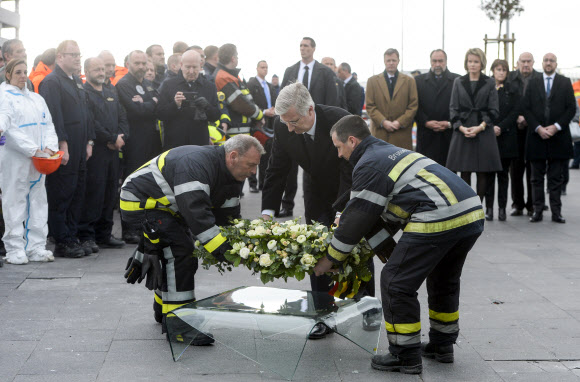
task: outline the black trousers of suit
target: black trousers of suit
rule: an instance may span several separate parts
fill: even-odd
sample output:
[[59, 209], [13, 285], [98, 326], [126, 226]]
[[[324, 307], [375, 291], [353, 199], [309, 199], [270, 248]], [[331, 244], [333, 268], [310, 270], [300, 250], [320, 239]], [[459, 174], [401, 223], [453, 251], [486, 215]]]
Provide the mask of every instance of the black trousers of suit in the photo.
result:
[[547, 173], [547, 181], [548, 185], [550, 209], [553, 215], [561, 215], [561, 190], [563, 182], [562, 170], [563, 166], [567, 166], [569, 160], [565, 159], [550, 159], [548, 160], [537, 160], [531, 161], [532, 177], [532, 188], [534, 212], [541, 214], [545, 205], [544, 182], [544, 178]]
[[[517, 129], [518, 153], [518, 158], [513, 160], [510, 170], [512, 204], [512, 208], [523, 210], [525, 207], [528, 211], [532, 211], [532, 204], [531, 168], [529, 161], [525, 161], [525, 152], [526, 130]], [[523, 179], [525, 173], [527, 193], [527, 198], [523, 198], [525, 193]]]
[[295, 205], [294, 199], [297, 192], [297, 183], [298, 169], [299, 165], [296, 161], [292, 161], [292, 165], [290, 170], [287, 176], [285, 189], [281, 204], [281, 206], [287, 210], [293, 210]]
[[257, 176], [255, 175], [250, 176], [248, 179], [249, 184], [262, 190], [266, 176], [266, 172], [271, 153], [273, 143], [273, 139], [268, 139], [264, 145], [264, 148], [266, 152], [265, 154], [261, 156], [260, 163], [258, 167], [258, 172]]
[[499, 208], [505, 209], [507, 205], [509, 180], [509, 175], [510, 165], [513, 159], [509, 158], [502, 158], [501, 161], [503, 170], [500, 172], [495, 172], [489, 173], [487, 184], [487, 188], [485, 196], [486, 204], [486, 208], [493, 208], [494, 204], [495, 192], [495, 181], [496, 175], [498, 182], [498, 204]]

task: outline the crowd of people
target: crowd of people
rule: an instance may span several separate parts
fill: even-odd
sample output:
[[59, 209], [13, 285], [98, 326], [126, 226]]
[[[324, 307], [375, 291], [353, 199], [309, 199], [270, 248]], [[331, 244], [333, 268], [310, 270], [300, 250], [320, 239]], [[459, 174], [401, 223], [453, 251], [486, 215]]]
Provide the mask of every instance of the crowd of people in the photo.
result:
[[[496, 59], [486, 76], [487, 58], [478, 47], [465, 53], [464, 76], [449, 71], [446, 52], [438, 48], [430, 53], [431, 71], [412, 77], [399, 71], [399, 51], [391, 48], [384, 52], [385, 71], [368, 79], [366, 93], [347, 62], [337, 65], [331, 56], [315, 61], [316, 42], [305, 36], [300, 43], [300, 60], [286, 69], [279, 85], [277, 75], [267, 82], [268, 64], [263, 59], [256, 64], [256, 75], [247, 82], [239, 76], [237, 47], [231, 44], [203, 47], [176, 42], [166, 64], [164, 48], [159, 45], [129, 52], [121, 67], [107, 50], [82, 62], [80, 46], [69, 39], [39, 56], [29, 72], [23, 42], [10, 39], [2, 45], [3, 67], [0, 71], [0, 182], [5, 230], [2, 238], [8, 264], [54, 261], [54, 257], [78, 258], [109, 248], [137, 244], [125, 276], [130, 283], [147, 278], [147, 287], [155, 291], [154, 318], [165, 326], [168, 311], [195, 300], [194, 279], [198, 261], [191, 256], [196, 239], [220, 261], [231, 247], [218, 228], [240, 214], [240, 198], [246, 178], [252, 193], [262, 192], [262, 218], [293, 216], [298, 167], [302, 167], [306, 223], [339, 224], [328, 250], [328, 256], [319, 261], [310, 279], [312, 291], [329, 292], [331, 280], [326, 273], [347, 259], [353, 246], [364, 236], [375, 251], [389, 257], [380, 281], [390, 354], [372, 358], [374, 368], [415, 374], [422, 371], [421, 355], [453, 363], [453, 344], [458, 336], [459, 279], [465, 258], [483, 230], [483, 219], [493, 220], [496, 176], [498, 180], [498, 220], [506, 220], [509, 181], [512, 189], [512, 216], [522, 215], [525, 208], [533, 223], [541, 221], [546, 208], [544, 179], [546, 175], [552, 221], [565, 224], [561, 201], [568, 178], [568, 162], [574, 155], [569, 123], [579, 115], [572, 82], [556, 72], [558, 58], [550, 52], [542, 56], [543, 73], [534, 71], [532, 53], [522, 53], [512, 73], [506, 60]], [[427, 279], [431, 326], [429, 343], [420, 345], [420, 313], [415, 291]], [[62, 161], [57, 170], [47, 175], [38, 171], [31, 158], [54, 158]], [[121, 209], [122, 238], [112, 236], [114, 207]], [[310, 338], [323, 338], [333, 330], [320, 323], [310, 334]], [[364, 312], [364, 326], [377, 331], [377, 314]], [[194, 344], [206, 345], [214, 341], [210, 336], [195, 337]], [[314, 301], [319, 308], [333, 303], [331, 296]], [[360, 292], [374, 297], [373, 279]], [[412, 126], [417, 123], [417, 147], [413, 152]], [[55, 243], [54, 252], [45, 249], [48, 235]], [[397, 244], [392, 238], [399, 229], [405, 231]], [[470, 186], [473, 172], [477, 178], [476, 192]], [[361, 117], [365, 107], [370, 127]], [[578, 158], [570, 167], [578, 168]]]

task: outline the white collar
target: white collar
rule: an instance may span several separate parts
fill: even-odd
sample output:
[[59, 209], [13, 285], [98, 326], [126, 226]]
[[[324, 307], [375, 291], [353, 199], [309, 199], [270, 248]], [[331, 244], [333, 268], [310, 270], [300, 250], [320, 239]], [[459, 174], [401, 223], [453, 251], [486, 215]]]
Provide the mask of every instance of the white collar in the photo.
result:
[[346, 85], [352, 78], [352, 73], [348, 78], [344, 80], [344, 84]]
[[305, 134], [309, 134], [312, 138], [314, 141], [316, 126], [316, 114], [315, 112], [315, 117], [314, 122], [312, 128], [305, 133]]

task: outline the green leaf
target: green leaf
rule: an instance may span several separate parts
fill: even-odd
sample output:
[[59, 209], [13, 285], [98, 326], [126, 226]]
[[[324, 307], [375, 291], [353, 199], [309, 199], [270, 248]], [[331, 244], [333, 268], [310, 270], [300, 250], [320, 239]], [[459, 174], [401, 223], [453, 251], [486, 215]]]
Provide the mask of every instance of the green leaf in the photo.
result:
[[232, 253], [229, 250], [227, 253], [226, 251], [225, 257], [229, 262], [233, 263], [238, 259], [240, 259], [239, 255]]
[[305, 278], [305, 274], [304, 270], [300, 269], [297, 269], [295, 272], [294, 277], [299, 281], [303, 280]]
[[234, 267], [238, 267], [241, 261], [241, 257], [238, 257], [234, 262]]

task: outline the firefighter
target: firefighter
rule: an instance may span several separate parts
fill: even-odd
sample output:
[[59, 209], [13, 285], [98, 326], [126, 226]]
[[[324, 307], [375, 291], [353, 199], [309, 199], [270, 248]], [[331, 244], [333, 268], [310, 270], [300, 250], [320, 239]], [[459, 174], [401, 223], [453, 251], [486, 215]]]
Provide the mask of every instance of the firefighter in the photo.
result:
[[148, 289], [155, 289], [154, 315], [157, 322], [162, 322], [169, 311], [185, 304], [195, 301], [194, 276], [198, 266], [196, 258], [192, 256], [196, 239], [215, 257], [222, 260], [226, 251], [231, 248], [220, 232], [219, 226], [229, 224], [231, 219], [240, 217], [240, 192], [245, 178], [255, 173], [264, 149], [255, 138], [241, 135], [230, 139], [222, 146], [182, 146], [165, 152], [145, 164], [126, 179], [122, 187], [120, 207], [123, 221], [132, 224], [142, 224], [143, 228], [138, 249], [129, 261], [126, 276], [128, 282], [133, 283], [144, 278], [145, 263], [161, 261], [163, 278], [160, 286], [156, 275], [147, 275], [147, 285]]
[[[365, 121], [360, 116], [346, 116], [333, 126], [331, 134], [339, 155], [350, 161], [354, 167], [351, 197], [344, 210], [328, 251], [328, 255], [317, 262], [315, 274], [322, 274], [340, 265], [349, 255], [352, 249], [379, 219], [384, 219], [393, 234], [402, 229], [403, 233], [381, 273], [381, 295], [390, 353], [386, 355], [374, 355], [371, 365], [374, 369], [414, 374], [422, 373], [422, 355], [446, 363], [453, 362], [453, 346], [458, 336], [460, 275], [467, 255], [483, 231], [484, 213], [479, 198], [469, 186], [453, 173], [425, 156], [390, 144], [371, 136]], [[426, 278], [427, 284], [430, 324], [429, 342], [421, 344], [420, 306], [417, 297], [417, 291]]]

